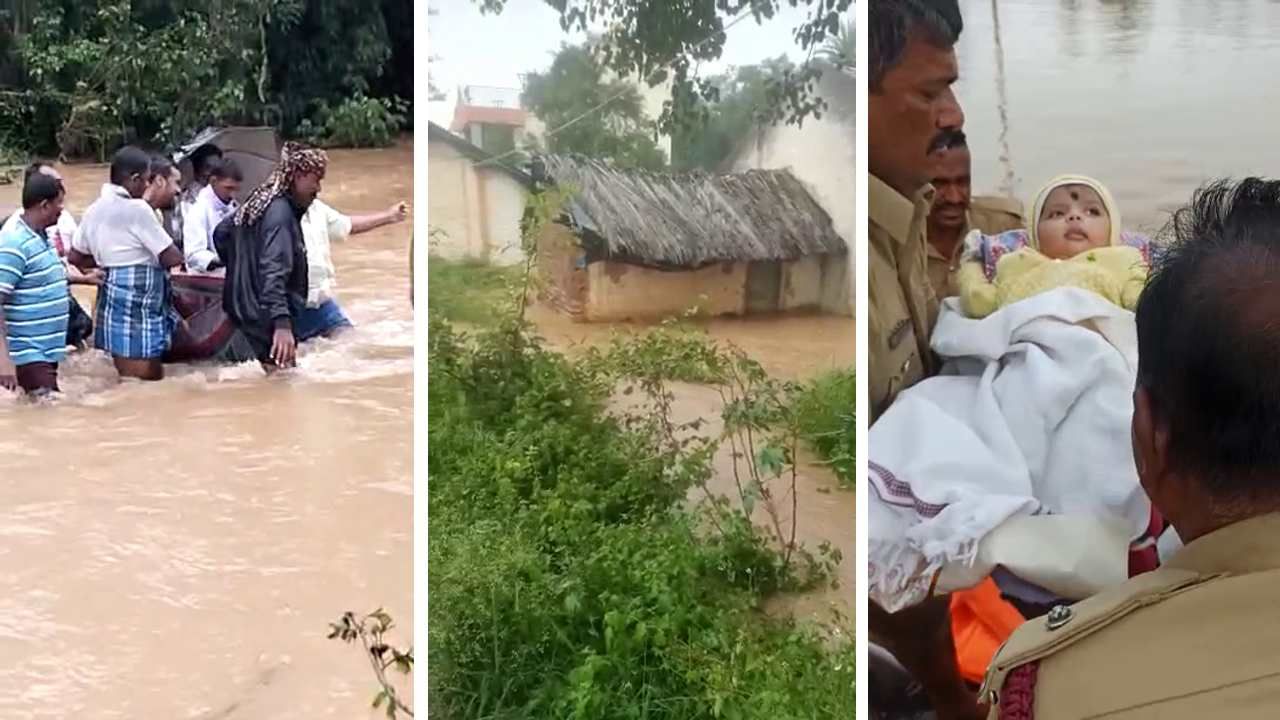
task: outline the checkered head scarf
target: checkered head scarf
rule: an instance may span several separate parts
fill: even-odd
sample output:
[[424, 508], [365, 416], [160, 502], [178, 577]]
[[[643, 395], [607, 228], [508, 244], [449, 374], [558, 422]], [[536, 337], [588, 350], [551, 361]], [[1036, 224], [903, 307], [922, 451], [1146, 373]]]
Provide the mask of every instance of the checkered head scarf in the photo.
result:
[[282, 148], [280, 161], [270, 176], [260, 185], [254, 189], [246, 201], [237, 212], [234, 223], [239, 226], [253, 225], [259, 221], [272, 201], [288, 193], [295, 179], [300, 175], [310, 173], [324, 173], [328, 162], [327, 154], [321, 149], [308, 147], [288, 141]]

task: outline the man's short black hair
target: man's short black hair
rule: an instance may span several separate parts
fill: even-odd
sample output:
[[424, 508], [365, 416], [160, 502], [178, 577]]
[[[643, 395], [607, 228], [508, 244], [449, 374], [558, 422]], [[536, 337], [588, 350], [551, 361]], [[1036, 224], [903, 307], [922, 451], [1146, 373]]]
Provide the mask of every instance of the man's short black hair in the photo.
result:
[[868, 49], [870, 72], [868, 78], [869, 92], [878, 92], [885, 75], [900, 62], [911, 33], [919, 32], [926, 41], [941, 48], [952, 48], [963, 30], [963, 23], [957, 0], [872, 0], [868, 8]]
[[145, 179], [149, 178], [149, 170], [151, 162], [151, 158], [146, 152], [134, 146], [125, 146], [115, 153], [110, 168], [110, 180], [112, 184], [123, 186], [132, 177], [136, 175]]
[[1168, 424], [1170, 462], [1202, 480], [1208, 493], [1225, 500], [1280, 496], [1280, 181], [1248, 178], [1238, 183], [1222, 179], [1198, 189], [1188, 205], [1176, 211], [1159, 238], [1169, 243], [1153, 268], [1136, 310], [1139, 351], [1138, 383], [1150, 394], [1156, 421]]
[[196, 175], [200, 175], [204, 171], [208, 171], [208, 165], [212, 160], [223, 157], [223, 151], [217, 146], [211, 143], [206, 143], [196, 148], [189, 157], [193, 171]]
[[938, 136], [931, 142], [929, 149], [930, 154], [946, 150], [961, 148], [967, 148], [967, 138], [964, 132], [958, 129], [947, 129], [940, 132]]
[[172, 174], [176, 167], [171, 159], [161, 154], [156, 154], [151, 156], [149, 161], [147, 179], [150, 181], [157, 177], [163, 177], [167, 178]]
[[62, 181], [45, 174], [37, 172], [29, 178], [24, 184], [22, 192], [22, 202], [24, 210], [33, 208], [42, 202], [51, 201], [64, 194], [65, 190]]
[[35, 175], [41, 172], [42, 168], [49, 167], [53, 167], [53, 164], [49, 161], [37, 159], [33, 161], [24, 169], [23, 178], [24, 185]]
[[244, 178], [243, 173], [239, 165], [232, 159], [224, 158], [211, 160], [208, 166], [210, 180], [219, 179], [230, 179], [239, 182], [243, 182]]

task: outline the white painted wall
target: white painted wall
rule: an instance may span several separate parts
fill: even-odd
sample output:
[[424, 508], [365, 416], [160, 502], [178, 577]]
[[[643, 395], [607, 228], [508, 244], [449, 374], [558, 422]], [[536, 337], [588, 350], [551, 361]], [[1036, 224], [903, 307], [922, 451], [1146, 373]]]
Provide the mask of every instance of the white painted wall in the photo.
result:
[[472, 258], [507, 265], [523, 261], [519, 225], [525, 205], [526, 190], [523, 185], [502, 170], [476, 167], [474, 162], [445, 142], [430, 142], [428, 154], [430, 191], [428, 199], [428, 226], [441, 230], [443, 236], [435, 238], [431, 251], [436, 256], [452, 259]]

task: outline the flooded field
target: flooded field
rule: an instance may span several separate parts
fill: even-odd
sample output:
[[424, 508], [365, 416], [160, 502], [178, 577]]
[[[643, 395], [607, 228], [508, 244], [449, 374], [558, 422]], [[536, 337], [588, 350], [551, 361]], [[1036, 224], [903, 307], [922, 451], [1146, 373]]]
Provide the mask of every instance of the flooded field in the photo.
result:
[[1069, 171], [1094, 175], [1111, 188], [1131, 229], [1157, 229], [1167, 219], [1168, 211], [1188, 201], [1194, 188], [1209, 178], [1255, 174], [1275, 176], [1279, 159], [1267, 121], [1280, 103], [1280, 88], [1272, 79], [1272, 69], [1280, 54], [1280, 3], [1259, 0], [961, 0], [965, 26], [957, 48], [961, 79], [956, 91], [966, 114], [965, 128], [973, 153], [974, 192], [1013, 191], [1024, 203], [1051, 176]]
[[[698, 324], [716, 342], [734, 344], [760, 363], [773, 376], [802, 382], [826, 371], [855, 366], [855, 328], [852, 318], [826, 315], [799, 315], [711, 319]], [[796, 492], [797, 540], [812, 550], [825, 541], [841, 551], [843, 557], [837, 569], [838, 589], [822, 589], [800, 597], [778, 598], [774, 608], [827, 623], [834, 608], [852, 625], [854, 594], [855, 494], [840, 487], [834, 474], [809, 453], [802, 453]], [[639, 324], [577, 323], [545, 306], [534, 306], [529, 313], [539, 332], [552, 346], [569, 353], [577, 348], [605, 344], [614, 333], [642, 332], [646, 326]], [[713, 388], [687, 383], [672, 383], [674, 420], [681, 424], [701, 417], [708, 422], [702, 431], [712, 436], [721, 432], [721, 398]], [[731, 450], [725, 446], [715, 457], [716, 474], [710, 486], [712, 492], [736, 498]], [[790, 528], [792, 499], [789, 488], [775, 499], [784, 528]], [[761, 506], [754, 515], [758, 523], [765, 523], [768, 515]], [[689, 494], [692, 501], [703, 499], [703, 491], [697, 488]]]
[[[326, 639], [327, 624], [347, 610], [370, 611], [382, 605], [399, 622], [391, 640], [407, 646], [412, 641], [412, 329], [407, 254], [411, 226], [408, 222], [362, 235], [334, 247], [341, 303], [359, 328], [346, 338], [303, 346], [298, 372], [270, 380], [253, 364], [234, 367], [169, 366], [167, 379], [157, 384], [118, 383], [109, 359], [93, 351], [73, 357], [62, 368], [63, 399], [48, 407], [0, 399], [0, 450], [5, 481], [0, 503], [0, 718], [189, 718], [193, 719], [350, 718], [367, 717], [375, 686], [367, 661], [355, 649]], [[412, 197], [412, 144], [386, 150], [334, 152], [321, 197], [344, 213], [370, 212]], [[101, 165], [60, 167], [69, 188], [69, 208], [79, 217], [97, 195], [107, 173]], [[17, 206], [19, 186], [0, 187], [0, 208]]]

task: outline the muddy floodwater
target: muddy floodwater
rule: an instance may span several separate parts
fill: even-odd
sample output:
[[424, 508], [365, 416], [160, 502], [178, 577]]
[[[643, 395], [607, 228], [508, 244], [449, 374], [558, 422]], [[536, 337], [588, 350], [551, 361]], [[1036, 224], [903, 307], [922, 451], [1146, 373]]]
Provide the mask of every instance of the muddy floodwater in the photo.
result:
[[1256, 175], [1280, 176], [1280, 151], [1275, 142], [1272, 118], [1280, 104], [1280, 85], [1274, 81], [1274, 68], [1280, 60], [1280, 3], [1263, 0], [961, 0], [965, 26], [957, 48], [961, 79], [956, 89], [966, 115], [965, 129], [973, 152], [975, 192], [995, 192], [1009, 187], [1024, 203], [1048, 178], [1063, 172], [1085, 173], [1099, 178], [1112, 189], [1130, 229], [1157, 229], [1167, 218], [1169, 210], [1188, 201], [1194, 188], [1210, 177]]
[[[851, 630], [854, 601], [855, 494], [841, 487], [833, 473], [809, 452], [801, 451], [795, 495], [796, 539], [812, 551], [825, 541], [841, 552], [842, 558], [836, 570], [837, 588], [824, 587], [804, 595], [775, 598], [769, 609]], [[786, 315], [702, 320], [698, 326], [716, 342], [736, 345], [757, 361], [774, 377], [803, 382], [829, 370], [852, 368], [855, 362], [855, 325], [851, 317], [825, 315]], [[640, 332], [647, 328], [641, 324], [576, 323], [544, 306], [534, 306], [529, 313], [539, 332], [554, 347], [571, 354], [577, 348], [607, 343], [614, 334]], [[711, 436], [721, 432], [722, 399], [713, 388], [687, 383], [671, 383], [673, 418], [678, 424], [701, 418], [708, 422], [701, 431]], [[715, 474], [708, 486], [711, 492], [737, 498], [731, 450], [726, 444], [715, 456]], [[780, 483], [774, 499], [784, 531], [790, 532], [792, 499], [789, 483]], [[758, 524], [767, 524], [769, 515], [759, 506], [753, 517]], [[706, 497], [701, 489], [692, 490], [690, 500], [696, 502]], [[624, 408], [636, 401], [632, 400], [618, 403]]]
[[[404, 222], [334, 246], [341, 304], [359, 328], [347, 338], [304, 345], [298, 372], [270, 380], [255, 366], [216, 367], [168, 366], [168, 379], [156, 384], [118, 383], [109, 359], [95, 352], [73, 356], [61, 369], [66, 397], [47, 407], [0, 399], [0, 707], [2, 718], [147, 718], [236, 719], [369, 717], [375, 682], [367, 662], [354, 648], [326, 639], [327, 623], [348, 610], [387, 609], [400, 624], [390, 640], [408, 646], [412, 639], [412, 328], [407, 255], [411, 224]], [[370, 212], [412, 197], [412, 145], [407, 141], [387, 151], [334, 151], [321, 197], [344, 213]], [[107, 176], [102, 166], [61, 167], [69, 192], [69, 207], [79, 219]], [[0, 207], [18, 206], [18, 185], [0, 187]]]

